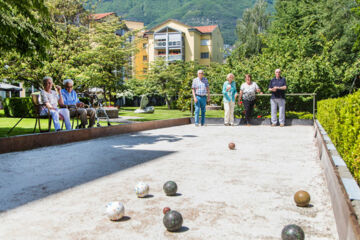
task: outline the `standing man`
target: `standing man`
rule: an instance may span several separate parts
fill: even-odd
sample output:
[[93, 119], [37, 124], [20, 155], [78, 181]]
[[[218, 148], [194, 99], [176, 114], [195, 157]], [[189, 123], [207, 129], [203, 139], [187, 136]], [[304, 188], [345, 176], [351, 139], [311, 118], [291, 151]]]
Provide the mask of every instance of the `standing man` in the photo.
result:
[[91, 108], [84, 108], [84, 103], [80, 102], [78, 98], [77, 94], [73, 88], [73, 80], [69, 79], [65, 79], [63, 83], [65, 88], [61, 90], [61, 96], [62, 94], [64, 100], [64, 104], [67, 105], [70, 112], [70, 116], [73, 117], [77, 115], [77, 113], [80, 117], [81, 123], [79, 127], [80, 128], [85, 128], [87, 124], [87, 114], [89, 117], [89, 128], [93, 127], [95, 123], [95, 109]]
[[197, 75], [199, 76], [193, 80], [192, 87], [192, 92], [195, 104], [195, 126], [199, 126], [199, 114], [201, 108], [201, 126], [204, 126], [205, 122], [206, 103], [210, 101], [210, 93], [208, 80], [204, 77], [204, 73], [203, 70], [198, 70]]
[[276, 68], [275, 72], [275, 76], [276, 77], [271, 80], [269, 85], [269, 89], [272, 93], [271, 100], [270, 99], [271, 107], [271, 121], [272, 125], [270, 126], [276, 126], [277, 122], [277, 109], [279, 106], [279, 119], [280, 127], [284, 127], [285, 123], [285, 92], [287, 88], [286, 83], [286, 79], [283, 77], [281, 77], [281, 70]]

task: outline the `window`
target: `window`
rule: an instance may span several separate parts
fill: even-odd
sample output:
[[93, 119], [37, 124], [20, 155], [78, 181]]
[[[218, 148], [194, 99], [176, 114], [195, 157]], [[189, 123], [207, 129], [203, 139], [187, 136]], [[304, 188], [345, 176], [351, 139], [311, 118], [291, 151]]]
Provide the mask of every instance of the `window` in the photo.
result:
[[203, 39], [205, 40], [201, 40], [201, 46], [209, 46], [210, 44], [210, 40], [208, 39]]
[[144, 49], [147, 48], [147, 43], [143, 43], [143, 47]]
[[147, 61], [147, 56], [143, 56], [143, 61]]
[[143, 71], [144, 74], [148, 73], [147, 72], [147, 68], [144, 68]]
[[201, 59], [208, 59], [209, 57], [209, 52], [202, 52], [201, 55]]

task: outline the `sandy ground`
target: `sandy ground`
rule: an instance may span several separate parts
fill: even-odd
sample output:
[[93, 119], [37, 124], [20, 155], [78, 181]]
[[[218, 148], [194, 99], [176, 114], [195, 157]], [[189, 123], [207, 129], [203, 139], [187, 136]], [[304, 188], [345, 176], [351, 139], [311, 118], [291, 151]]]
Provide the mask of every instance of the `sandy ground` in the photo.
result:
[[[215, 126], [199, 127], [187, 125], [99, 139], [23, 152], [0, 155], [0, 239], [135, 239], [280, 239], [282, 227], [288, 224], [298, 224], [304, 229], [307, 239], [338, 239], [331, 203], [320, 164], [317, 159], [313, 139], [314, 129], [309, 126], [294, 126], [282, 128], [272, 128], [268, 126], [236, 127]], [[184, 220], [184, 226], [179, 233], [168, 233], [162, 223], [162, 209], [167, 206], [182, 213]], [[120, 201], [124, 203], [126, 216], [122, 221], [114, 222], [108, 220], [104, 214], [105, 206], [108, 201]], [[308, 191], [311, 195], [311, 208], [297, 208], [293, 201], [293, 194], [300, 189]], [[139, 200], [134, 193], [134, 187], [138, 181], [144, 181], [150, 185], [150, 197]], [[167, 197], [162, 190], [162, 185], [168, 180], [177, 181], [179, 196]], [[230, 141], [236, 142], [236, 150], [230, 151], [227, 146]]]

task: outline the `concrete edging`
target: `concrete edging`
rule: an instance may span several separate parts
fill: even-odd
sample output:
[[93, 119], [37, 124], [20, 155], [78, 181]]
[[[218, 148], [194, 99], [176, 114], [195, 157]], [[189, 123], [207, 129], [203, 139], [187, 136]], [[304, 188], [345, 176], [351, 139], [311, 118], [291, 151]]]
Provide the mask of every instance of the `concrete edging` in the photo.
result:
[[[315, 130], [315, 135], [314, 135], [318, 149], [319, 158], [323, 167], [330, 195], [339, 237], [342, 240], [360, 240], [360, 228], [358, 216], [360, 216], [360, 201], [355, 199], [350, 199], [351, 193], [346, 181], [348, 179], [355, 181], [351, 175], [346, 165], [340, 156], [335, 147], [332, 143], [326, 132], [318, 121], [316, 120], [314, 124]], [[355, 191], [360, 191], [359, 187], [356, 184]]]
[[41, 133], [27, 135], [23, 135], [4, 138], [0, 138], [0, 154], [5, 153], [28, 150], [43, 147], [63, 144], [80, 141], [126, 133], [135, 132], [168, 127], [190, 124], [190, 118], [180, 118], [178, 119], [159, 120], [112, 126], [95, 128], [87, 129], [83, 129], [68, 131]]

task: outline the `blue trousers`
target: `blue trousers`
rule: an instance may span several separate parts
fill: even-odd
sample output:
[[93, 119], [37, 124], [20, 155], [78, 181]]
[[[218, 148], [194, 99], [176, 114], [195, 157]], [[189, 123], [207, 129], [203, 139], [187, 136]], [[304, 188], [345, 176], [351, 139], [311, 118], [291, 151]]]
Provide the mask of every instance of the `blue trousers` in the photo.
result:
[[197, 103], [195, 103], [195, 124], [199, 124], [199, 120], [200, 108], [201, 110], [201, 125], [204, 125], [205, 123], [205, 117], [206, 107], [207, 97], [205, 96], [196, 96], [197, 100]]

